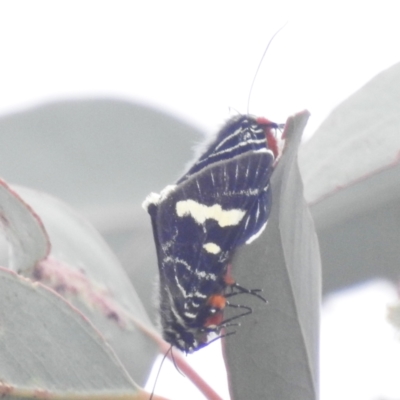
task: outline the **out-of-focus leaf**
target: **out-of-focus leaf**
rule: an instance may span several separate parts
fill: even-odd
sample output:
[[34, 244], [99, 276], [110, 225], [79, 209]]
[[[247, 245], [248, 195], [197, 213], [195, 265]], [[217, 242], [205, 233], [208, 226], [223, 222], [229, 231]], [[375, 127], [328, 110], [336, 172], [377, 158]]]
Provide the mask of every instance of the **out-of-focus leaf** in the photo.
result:
[[36, 279], [55, 290], [80, 310], [96, 327], [105, 337], [131, 376], [142, 385], [145, 381], [158, 350], [157, 346], [151, 338], [136, 326], [135, 321], [153, 330], [150, 321], [125, 271], [99, 234], [83, 219], [67, 206], [51, 196], [18, 186], [15, 189], [40, 217], [48, 234], [51, 245], [51, 255], [37, 263], [33, 267], [25, 272], [26, 276]]
[[47, 234], [40, 220], [33, 210], [2, 180], [0, 180], [0, 220], [1, 226], [8, 241], [10, 243], [9, 268], [17, 272], [31, 269], [38, 261], [46, 257], [49, 251], [50, 246]]
[[25, 390], [33, 396], [40, 393], [49, 395], [53, 393], [69, 394], [114, 394], [116, 398], [122, 394], [134, 394], [138, 390], [112, 350], [86, 318], [57, 295], [43, 286], [32, 282], [0, 266], [0, 366], [1, 388], [8, 387], [10, 398]]
[[179, 119], [160, 110], [122, 100], [93, 98], [58, 101], [41, 105], [0, 117], [0, 175], [8, 181], [49, 193], [70, 205], [91, 222], [107, 241], [134, 282], [134, 286], [147, 312], [155, 321], [154, 292], [154, 278], [157, 273], [157, 264], [149, 216], [140, 206], [146, 195], [153, 191], [159, 192], [167, 183], [172, 183], [181, 173], [185, 164], [191, 156], [191, 146], [203, 136], [198, 129]]
[[[253, 243], [240, 249], [235, 257], [233, 275], [238, 283], [249, 289], [264, 289], [263, 295], [267, 299], [268, 305], [253, 296], [244, 294], [232, 297], [230, 302], [253, 307], [253, 313], [240, 319], [241, 326], [229, 330], [236, 330], [236, 334], [226, 337], [224, 344], [232, 399], [282, 399], [309, 400], [318, 398], [318, 346], [320, 291], [320, 261], [318, 245], [313, 223], [303, 197], [303, 188], [297, 164], [297, 151], [303, 130], [308, 118], [308, 112], [303, 112], [288, 120], [285, 130], [286, 138], [285, 150], [272, 176], [273, 205], [267, 228], [261, 237]], [[240, 310], [229, 308], [226, 317], [238, 314]]]
[[400, 334], [400, 301], [398, 301], [394, 304], [391, 304], [388, 308], [388, 314], [387, 316], [388, 320], [395, 328]]
[[[108, 236], [113, 235], [111, 241], [120, 236], [126, 241], [126, 234], [133, 230], [140, 235], [142, 228], [132, 216], [132, 211], [136, 210], [134, 202], [141, 202], [149, 190], [131, 183], [137, 178], [137, 183], [144, 183], [153, 190], [159, 189], [176, 176], [189, 152], [195, 129], [157, 112], [140, 107], [132, 113], [132, 105], [121, 102], [106, 101], [80, 102], [76, 104], [69, 102], [36, 109], [23, 115], [6, 118], [2, 126], [19, 135], [10, 135], [9, 143], [13, 137], [20, 137], [13, 148], [15, 153], [25, 154], [22, 175], [15, 178], [18, 182], [39, 182], [49, 186], [53, 181], [63, 193], [70, 187], [70, 200], [79, 204], [91, 197], [96, 200], [96, 205], [85, 204], [84, 210]], [[133, 378], [141, 384], [146, 379], [149, 365], [158, 348], [148, 334], [143, 335], [132, 322], [134, 319], [150, 327], [148, 318], [124, 274], [119, 273], [120, 268], [114, 257], [95, 232], [79, 217], [67, 207], [50, 196], [20, 187], [15, 187], [39, 213], [51, 238], [52, 250], [50, 255], [39, 262], [30, 260], [23, 269], [25, 275], [53, 288], [88, 317], [116, 352]], [[149, 300], [148, 309], [156, 309], [153, 302], [154, 278], [157, 266], [149, 216], [140, 208], [140, 219], [145, 220], [149, 233], [146, 244], [152, 255], [153, 264], [149, 266], [149, 260], [144, 261], [139, 281], [133, 278], [133, 285], [139, 287]], [[171, 160], [169, 152], [162, 152], [161, 156], [169, 160], [160, 173], [151, 170], [159, 168], [159, 163], [154, 163], [148, 155], [163, 142], [159, 136], [167, 137], [169, 145], [179, 154]], [[99, 159], [113, 161], [112, 151], [118, 151], [117, 164], [120, 165], [123, 157], [129, 167], [112, 167], [118, 171], [118, 181], [108, 165], [106, 171], [90, 168], [88, 181], [83, 172], [92, 163], [88, 158], [95, 152], [95, 164], [103, 167], [106, 163], [97, 164]], [[131, 270], [138, 269], [144, 246], [139, 245], [136, 252], [124, 262]], [[93, 149], [108, 141], [99, 140], [99, 134], [109, 137], [113, 146], [105, 145], [103, 157]], [[117, 132], [125, 132], [126, 138], [116, 138], [116, 132], [103, 128], [111, 124], [114, 128], [121, 122]], [[3, 169], [8, 175], [16, 172], [13, 158]], [[71, 186], [71, 171], [79, 171], [79, 179], [72, 177], [77, 185]], [[43, 145], [35, 146], [45, 140], [48, 151], [42, 155]], [[53, 143], [55, 127], [62, 127]], [[87, 148], [82, 142], [83, 138], [90, 138], [92, 134], [96, 140], [85, 141]], [[59, 123], [63, 120], [74, 121], [73, 125]], [[130, 185], [121, 183], [130, 175]], [[117, 192], [119, 196], [119, 202], [112, 204]], [[30, 138], [34, 138], [32, 146], [26, 144]], [[119, 151], [122, 142], [124, 151], [122, 157]], [[77, 116], [73, 117], [64, 115], [64, 111]], [[138, 159], [137, 154], [143, 155], [145, 161]], [[40, 174], [38, 180], [31, 176], [36, 173]], [[129, 142], [137, 153], [131, 152]], [[61, 153], [56, 152], [62, 142]], [[154, 184], [154, 177], [159, 180], [159, 184]], [[126, 121], [133, 115], [133, 120]], [[121, 241], [116, 247], [121, 248]]]
[[[378, 75], [337, 107], [323, 123], [310, 140], [304, 145], [299, 153], [299, 161], [305, 185], [305, 196], [307, 201], [312, 204], [320, 201], [324, 198], [355, 184], [371, 175], [398, 164], [400, 160], [400, 121], [398, 105], [400, 101], [400, 64], [397, 64]], [[358, 206], [364, 207], [364, 203]]]
[[330, 292], [360, 282], [378, 277], [397, 279], [399, 274], [398, 261], [400, 257], [399, 237], [400, 201], [400, 115], [399, 111], [400, 93], [400, 64], [397, 64], [378, 75], [337, 107], [319, 128], [309, 142], [302, 146], [299, 155], [300, 170], [304, 181], [306, 199], [309, 203], [319, 238], [324, 275], [324, 293]]
[[[200, 132], [186, 123], [159, 110], [131, 102], [114, 99], [103, 99], [93, 98], [61, 101], [45, 104], [6, 116], [0, 116], [0, 147], [1, 151], [0, 164], [1, 175], [6, 181], [16, 183], [49, 193], [81, 210], [104, 208], [139, 204], [149, 192], [160, 190], [166, 183], [177, 178], [187, 160], [194, 137], [201, 138]], [[174, 157], [164, 148], [170, 145], [174, 148]]]

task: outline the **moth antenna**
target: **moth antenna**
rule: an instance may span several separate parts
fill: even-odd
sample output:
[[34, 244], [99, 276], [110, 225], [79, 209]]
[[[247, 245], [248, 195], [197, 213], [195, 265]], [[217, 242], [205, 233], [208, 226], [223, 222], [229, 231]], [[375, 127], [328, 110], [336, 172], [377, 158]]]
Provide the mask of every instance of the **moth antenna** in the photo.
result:
[[[168, 354], [170, 351], [172, 355], [172, 347], [173, 347], [172, 344], [164, 355], [157, 373], [152, 390], [151, 395], [149, 399], [150, 400], [154, 399], [153, 398], [155, 389], [159, 376], [162, 366], [165, 360], [168, 355]], [[175, 360], [174, 360], [174, 364], [175, 364]], [[171, 357], [174, 359], [173, 357], [173, 356]]]
[[261, 58], [255, 73], [253, 77], [248, 96], [247, 107], [247, 114], [249, 114], [250, 102], [251, 97], [254, 85], [255, 82], [259, 72], [261, 66], [270, 46], [272, 42], [277, 35], [289, 22], [288, 20], [287, 22], [276, 31], [269, 41], [267, 45]]
[[239, 111], [235, 108], [231, 106], [229, 106], [228, 110], [230, 115], [231, 114], [233, 110], [237, 115], [241, 115]]
[[170, 348], [171, 353], [171, 357], [174, 365], [177, 371], [184, 377], [187, 377], [184, 374], [179, 368], [176, 362], [174, 355], [173, 356], [172, 345]]

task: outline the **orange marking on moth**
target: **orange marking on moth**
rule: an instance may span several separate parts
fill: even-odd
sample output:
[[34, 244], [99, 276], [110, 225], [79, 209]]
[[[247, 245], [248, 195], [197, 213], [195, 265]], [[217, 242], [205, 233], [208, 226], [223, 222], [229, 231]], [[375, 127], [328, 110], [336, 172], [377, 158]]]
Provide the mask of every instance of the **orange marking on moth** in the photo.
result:
[[264, 129], [268, 146], [268, 147], [273, 153], [276, 159], [278, 156], [279, 152], [277, 139], [275, 137], [272, 131], [273, 130], [272, 126], [276, 125], [267, 119], [262, 117], [258, 118], [257, 119], [257, 123], [261, 125]]
[[222, 312], [220, 312], [212, 316], [207, 319], [204, 325], [207, 327], [214, 327], [218, 326], [222, 323], [223, 319], [223, 315]]
[[223, 279], [227, 286], [231, 286], [235, 285], [236, 282], [233, 277], [231, 271], [232, 273], [232, 266], [233, 265], [229, 264], [227, 265], [227, 269]]
[[225, 296], [218, 294], [216, 295], [214, 295], [210, 296], [207, 302], [207, 304], [214, 308], [218, 310], [221, 310], [225, 308], [226, 304], [226, 300]]
[[208, 327], [211, 326], [217, 326], [221, 324], [223, 320], [223, 314], [222, 312], [226, 305], [226, 299], [223, 295], [217, 294], [218, 295], [213, 295], [208, 298], [207, 304], [211, 307], [216, 310], [216, 313], [212, 315], [206, 320], [204, 325]]

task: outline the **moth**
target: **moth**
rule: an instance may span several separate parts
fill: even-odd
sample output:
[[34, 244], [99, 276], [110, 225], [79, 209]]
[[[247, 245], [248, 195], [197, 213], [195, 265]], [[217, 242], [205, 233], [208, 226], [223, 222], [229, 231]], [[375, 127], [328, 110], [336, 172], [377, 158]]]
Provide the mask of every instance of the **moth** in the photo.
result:
[[[241, 115], [230, 119], [189, 171], [173, 185], [169, 185], [158, 194], [151, 192], [142, 205], [150, 213], [159, 269], [159, 280], [160, 314], [164, 340], [188, 354], [210, 343], [211, 334], [219, 335], [222, 328], [230, 325], [232, 320], [251, 312], [249, 307], [231, 304], [228, 298], [239, 293], [250, 293], [263, 299], [256, 290], [248, 290], [236, 283], [231, 274], [231, 261], [235, 250], [240, 246], [255, 240], [265, 228], [271, 208], [270, 177], [279, 151], [274, 131], [283, 127], [264, 118], [258, 118], [248, 115]], [[227, 321], [222, 314], [227, 306], [241, 308], [245, 311]]]

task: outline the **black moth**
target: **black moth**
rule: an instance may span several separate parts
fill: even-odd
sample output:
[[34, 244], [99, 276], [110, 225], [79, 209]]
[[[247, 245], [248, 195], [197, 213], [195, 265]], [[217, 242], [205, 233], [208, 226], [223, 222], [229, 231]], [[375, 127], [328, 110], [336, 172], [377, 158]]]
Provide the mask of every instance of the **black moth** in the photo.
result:
[[[256, 239], [265, 228], [271, 208], [271, 191], [269, 185], [270, 178], [278, 151], [273, 130], [283, 127], [265, 119], [244, 115], [230, 119], [205, 152], [187, 173], [173, 185], [168, 186], [159, 194], [151, 193], [142, 205], [150, 213], [158, 260], [160, 280], [160, 313], [164, 340], [188, 354], [208, 345], [210, 333], [219, 334], [222, 328], [228, 326], [230, 321], [251, 312], [249, 307], [231, 304], [226, 298], [239, 293], [250, 293], [259, 297], [258, 290], [247, 290], [236, 283], [230, 273], [230, 264], [235, 248]], [[246, 310], [228, 321], [223, 319], [223, 312], [226, 305]]]

